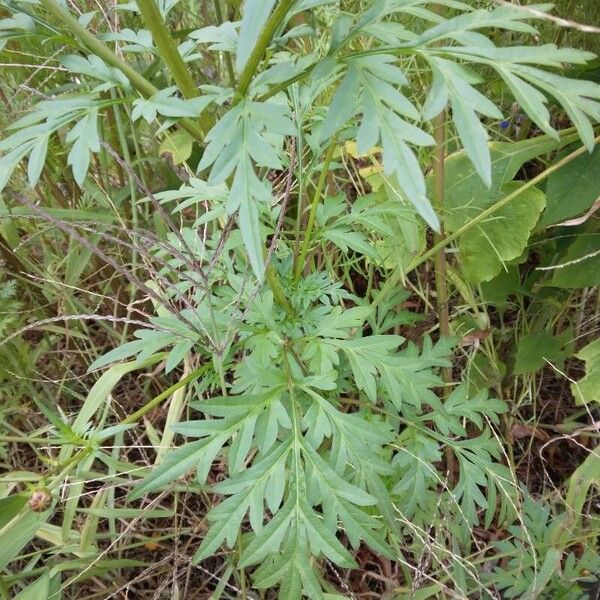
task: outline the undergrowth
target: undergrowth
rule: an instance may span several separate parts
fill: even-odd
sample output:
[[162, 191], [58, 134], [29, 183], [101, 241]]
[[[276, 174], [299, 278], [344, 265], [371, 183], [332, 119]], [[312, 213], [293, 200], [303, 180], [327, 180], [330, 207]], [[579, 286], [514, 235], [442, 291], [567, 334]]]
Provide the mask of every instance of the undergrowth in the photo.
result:
[[597, 337], [600, 242], [596, 212], [600, 204], [598, 8], [583, 0], [521, 6], [500, 0], [236, 0], [196, 3], [185, 0], [140, 0], [118, 3], [0, 0], [2, 135], [0, 142], [0, 393], [0, 597], [24, 600], [43, 598], [397, 598], [593, 598], [600, 574], [598, 539], [600, 344]]

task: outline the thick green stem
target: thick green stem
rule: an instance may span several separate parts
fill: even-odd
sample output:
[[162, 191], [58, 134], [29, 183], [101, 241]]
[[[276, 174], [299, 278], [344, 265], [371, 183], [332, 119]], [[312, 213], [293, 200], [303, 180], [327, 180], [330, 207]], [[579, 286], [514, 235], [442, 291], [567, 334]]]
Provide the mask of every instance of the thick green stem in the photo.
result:
[[257, 41], [240, 77], [238, 88], [239, 95], [243, 97], [246, 93], [258, 66], [270, 42], [273, 35], [284, 19], [295, 0], [281, 0], [276, 9], [268, 20], [263, 28]]
[[185, 98], [193, 98], [199, 95], [198, 89], [190, 73], [179, 52], [176, 44], [169, 32], [159, 9], [154, 0], [136, 0], [141, 15], [144, 23], [150, 32], [153, 40], [163, 61], [167, 66], [177, 85]]
[[[523, 193], [540, 183], [567, 164], [587, 151], [586, 146], [582, 147], [568, 155], [513, 192], [509, 194], [471, 220], [436, 244], [432, 248], [416, 259], [404, 270], [397, 269], [392, 273], [371, 305], [372, 310], [382, 303], [404, 276], [435, 256], [439, 252], [468, 231], [480, 223], [486, 220]], [[597, 145], [600, 141], [600, 135], [594, 141]]]
[[310, 242], [315, 220], [317, 208], [325, 185], [327, 175], [336, 145], [335, 137], [331, 143], [325, 157], [322, 170], [320, 175], [312, 202], [306, 229], [299, 256], [295, 264], [294, 279], [297, 281], [301, 276], [305, 266], [308, 249]]
[[[134, 87], [145, 97], [150, 97], [160, 90], [119, 57], [105, 43], [100, 40], [79, 23], [68, 11], [63, 8], [54, 0], [39, 0], [46, 10], [62, 23], [64, 27], [84, 44], [89, 50], [102, 59], [108, 64], [116, 68], [123, 73]], [[200, 142], [204, 141], [204, 133], [196, 123], [189, 119], [182, 119], [180, 124]]]
[[[177, 45], [170, 33], [160, 12], [155, 0], [136, 0], [139, 9], [146, 26], [151, 33], [154, 42], [164, 63], [165, 63], [182, 94], [186, 98], [193, 98], [200, 95], [198, 88], [178, 49]], [[205, 134], [213, 127], [208, 113], [202, 113], [199, 118], [200, 127]]]

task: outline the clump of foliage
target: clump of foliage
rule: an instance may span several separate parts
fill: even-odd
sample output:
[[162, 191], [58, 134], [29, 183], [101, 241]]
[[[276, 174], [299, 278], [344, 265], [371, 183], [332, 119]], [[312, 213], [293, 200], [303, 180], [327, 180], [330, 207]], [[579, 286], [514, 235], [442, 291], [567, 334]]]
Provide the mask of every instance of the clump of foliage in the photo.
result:
[[[26, 598], [81, 597], [101, 581], [90, 597], [114, 597], [127, 588], [146, 598], [143, 581], [164, 573], [165, 562], [147, 555], [172, 546], [168, 559], [212, 575], [204, 597], [353, 598], [352, 571], [379, 562], [384, 575], [372, 578], [371, 592], [387, 598], [581, 598], [600, 570], [597, 518], [593, 514], [600, 462], [595, 445], [600, 349], [593, 335], [599, 255], [597, 230], [600, 94], [594, 53], [545, 42], [551, 6], [452, 0], [254, 0], [208, 3], [144, 0], [108, 6], [17, 0], [0, 2], [6, 14], [0, 25], [1, 52], [15, 67], [14, 91], [30, 90], [35, 98], [9, 119], [0, 146], [0, 249], [12, 275], [0, 288], [0, 297], [13, 314], [0, 317], [0, 384], [9, 391], [1, 457], [7, 468], [0, 485], [0, 596]], [[539, 389], [550, 374], [566, 382], [559, 422], [542, 421]], [[546, 470], [548, 445], [575, 442], [577, 460], [560, 478]], [[147, 597], [187, 597], [190, 576], [173, 571]], [[525, 464], [536, 446], [544, 474], [532, 480]], [[26, 67], [22, 53], [47, 62]]]

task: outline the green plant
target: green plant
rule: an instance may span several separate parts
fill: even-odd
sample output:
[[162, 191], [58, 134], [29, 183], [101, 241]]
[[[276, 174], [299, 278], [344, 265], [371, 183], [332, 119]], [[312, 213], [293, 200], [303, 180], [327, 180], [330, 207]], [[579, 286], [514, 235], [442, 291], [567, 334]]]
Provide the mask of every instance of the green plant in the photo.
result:
[[[215, 3], [211, 22], [171, 30], [169, 24], [180, 3], [142, 0], [115, 9], [129, 26], [147, 25], [106, 29], [95, 10], [78, 15], [54, 0], [1, 3], [12, 15], [0, 23], [6, 44], [32, 38], [71, 47], [59, 57], [67, 79], [13, 123], [0, 144], [0, 185], [25, 212], [77, 241], [89, 261], [104, 260], [130, 285], [122, 314], [113, 318], [129, 327], [108, 352], [90, 361], [89, 371], [110, 366], [87, 393], [73, 393], [79, 404], [72, 416], [36, 396], [31, 399], [46, 423], [29, 436], [13, 431], [5, 440], [58, 449], [46, 468], [3, 478], [0, 534], [14, 541], [0, 552], [0, 568], [30, 558], [22, 577], [14, 570], [1, 580], [4, 588], [36, 576], [20, 597], [58, 597], [92, 574], [140, 566], [133, 559], [104, 557], [118, 541], [116, 518], [167, 519], [183, 494], [218, 497], [192, 559], [195, 565], [224, 552], [228, 576], [216, 589], [222, 594], [233, 572], [243, 598], [277, 589], [280, 598], [336, 598], [327, 570], [355, 568], [359, 549], [399, 565], [403, 582], [386, 590], [390, 597], [527, 597], [575, 590], [600, 567], [591, 547], [598, 530], [594, 520], [572, 518], [571, 503], [581, 508], [596, 480], [590, 475], [593, 452], [579, 475], [588, 483], [582, 496], [571, 488], [568, 506], [543, 504], [520, 487], [514, 457], [500, 438], [511, 418], [495, 347], [488, 342], [480, 355], [459, 359], [460, 321], [450, 322], [445, 280], [451, 279], [478, 330], [487, 330], [489, 316], [475, 294], [491, 290], [508, 263], [525, 263], [530, 236], [559, 220], [589, 210], [596, 200], [591, 190], [570, 215], [551, 201], [558, 177], [596, 155], [594, 123], [600, 121], [600, 85], [561, 74], [570, 65], [584, 65], [595, 57], [587, 51], [521, 42], [552, 7], [533, 4], [534, 13], [502, 3], [410, 0], [335, 3], [325, 0], [245, 0], [237, 21], [239, 3]], [[420, 335], [417, 345], [396, 331], [422, 318], [397, 306], [407, 299], [398, 284], [435, 255], [440, 336]], [[111, 394], [131, 373], [160, 365], [163, 376], [180, 378], [119, 419], [113, 412]], [[69, 166], [82, 203], [66, 215], [34, 200], [30, 191], [46, 184], [53, 142], [58, 142], [60, 167]], [[493, 85], [509, 93], [543, 135], [523, 140], [488, 141], [490, 131], [501, 131], [506, 103], [483, 88]], [[120, 456], [129, 434], [152, 409], [169, 399], [169, 408], [159, 431], [147, 420], [142, 434], [157, 451], [156, 460]], [[511, 375], [524, 376], [560, 356], [567, 338], [551, 354], [516, 356]], [[44, 566], [44, 549], [21, 554], [35, 536], [50, 540], [56, 553], [77, 557]], [[554, 323], [533, 320], [517, 339], [554, 340]], [[527, 181], [514, 180], [532, 160], [564, 151], [554, 163]], [[49, 494], [50, 505], [34, 511], [20, 485]], [[575, 244], [567, 250], [564, 267], [598, 255]], [[593, 372], [582, 381], [582, 405], [598, 398]], [[345, 171], [362, 194], [350, 204], [340, 191]], [[483, 545], [476, 536], [477, 527], [500, 530], [507, 537]], [[548, 106], [554, 102], [574, 126], [558, 131]], [[115, 482], [95, 490], [89, 504], [80, 500], [88, 480]], [[115, 206], [117, 219], [102, 223], [88, 211]], [[472, 372], [483, 360], [494, 374], [473, 385]], [[147, 153], [159, 165], [160, 187], [142, 163]], [[132, 268], [123, 267], [106, 246], [131, 254]], [[80, 272], [74, 263], [65, 270], [67, 284], [78, 288]], [[590, 366], [597, 362], [594, 342], [579, 354]], [[440, 234], [426, 251], [425, 223]], [[445, 248], [455, 243], [458, 259], [449, 267]], [[179, 180], [153, 154], [168, 155]], [[591, 540], [585, 552], [570, 551], [583, 538]], [[362, 174], [350, 159], [370, 164]], [[125, 497], [115, 494], [114, 487], [132, 488]], [[364, 294], [356, 290], [360, 277], [367, 282]]]

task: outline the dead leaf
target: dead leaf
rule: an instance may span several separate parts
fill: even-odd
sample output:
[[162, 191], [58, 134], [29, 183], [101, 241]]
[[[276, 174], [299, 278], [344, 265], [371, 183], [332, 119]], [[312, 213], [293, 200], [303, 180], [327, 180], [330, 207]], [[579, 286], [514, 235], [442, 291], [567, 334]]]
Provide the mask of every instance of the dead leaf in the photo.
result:
[[517, 422], [512, 425], [510, 433], [512, 439], [523, 439], [533, 437], [544, 442], [548, 441], [551, 438], [545, 430], [521, 422]]
[[481, 342], [490, 335], [491, 331], [489, 330], [475, 330], [465, 335], [460, 341], [460, 346], [473, 346], [478, 347]]
[[586, 222], [600, 207], [600, 197], [594, 203], [587, 213], [580, 217], [562, 222], [552, 226], [552, 227], [569, 226], [575, 226], [580, 225]]

